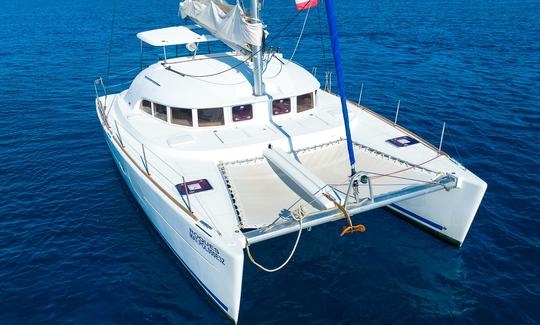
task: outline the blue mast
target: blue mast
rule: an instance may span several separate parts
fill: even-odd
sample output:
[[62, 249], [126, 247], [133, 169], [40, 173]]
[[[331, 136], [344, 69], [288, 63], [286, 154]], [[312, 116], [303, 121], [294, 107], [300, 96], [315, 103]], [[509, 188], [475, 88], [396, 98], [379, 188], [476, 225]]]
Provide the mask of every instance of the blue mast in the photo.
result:
[[355, 159], [350, 129], [345, 86], [342, 69], [339, 43], [334, 11], [334, 7], [333, 0], [325, 0], [326, 9], [330, 33], [332, 48], [338, 83], [338, 89], [341, 102], [343, 116], [346, 135], [347, 145], [351, 169], [351, 176], [355, 174]]

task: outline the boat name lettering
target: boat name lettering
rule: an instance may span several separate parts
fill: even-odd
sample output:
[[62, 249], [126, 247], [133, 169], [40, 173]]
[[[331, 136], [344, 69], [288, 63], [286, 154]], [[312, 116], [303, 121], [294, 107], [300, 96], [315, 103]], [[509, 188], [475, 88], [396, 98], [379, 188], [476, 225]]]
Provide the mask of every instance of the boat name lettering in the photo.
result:
[[211, 255], [218, 261], [222, 264], [225, 265], [224, 260], [224, 258], [220, 256], [220, 254], [219, 250], [190, 228], [189, 230], [191, 239], [193, 240], [201, 246], [205, 251]]

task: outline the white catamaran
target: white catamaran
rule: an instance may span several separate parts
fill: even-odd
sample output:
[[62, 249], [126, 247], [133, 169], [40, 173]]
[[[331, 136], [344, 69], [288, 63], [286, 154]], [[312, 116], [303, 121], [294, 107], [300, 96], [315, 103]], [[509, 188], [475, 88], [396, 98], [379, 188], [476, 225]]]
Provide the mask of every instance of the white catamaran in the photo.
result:
[[[115, 94], [108, 94], [101, 78], [96, 81], [96, 108], [109, 148], [126, 183], [156, 229], [200, 286], [232, 320], [237, 321], [240, 307], [244, 256], [266, 271], [280, 270], [292, 257], [303, 229], [343, 219], [344, 226], [341, 235], [364, 231], [365, 227], [355, 223], [354, 216], [369, 210], [386, 207], [449, 241], [459, 245], [463, 243], [487, 187], [486, 183], [446, 154], [409, 131], [362, 106], [346, 100], [333, 11], [333, 0], [325, 0], [340, 95], [323, 88], [313, 75], [278, 52], [265, 49], [264, 40], [268, 34], [259, 18], [260, 0], [250, 0], [249, 14], [242, 3], [230, 4], [222, 0], [185, 0], [180, 3], [181, 16], [195, 23], [142, 32], [137, 35], [142, 44], [163, 48], [163, 59], [141, 70], [128, 89]], [[270, 270], [257, 263], [249, 251], [249, 245], [297, 232], [297, 241], [288, 258], [279, 268]], [[221, 42], [232, 49], [222, 53], [201, 52], [199, 44]], [[167, 47], [186, 46], [185, 56], [167, 57]], [[296, 7], [303, 10], [316, 4], [316, 0], [299, 0]], [[105, 94], [98, 93], [100, 84]]]

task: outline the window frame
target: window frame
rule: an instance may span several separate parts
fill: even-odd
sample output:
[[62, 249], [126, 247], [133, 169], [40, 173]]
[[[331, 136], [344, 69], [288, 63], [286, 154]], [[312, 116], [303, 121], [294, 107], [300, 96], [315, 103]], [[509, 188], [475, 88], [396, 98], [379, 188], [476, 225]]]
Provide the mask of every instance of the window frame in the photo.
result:
[[[296, 113], [303, 113], [314, 109], [316, 105], [315, 100], [315, 96], [316, 92], [311, 92], [307, 93], [296, 96]], [[305, 109], [301, 111], [299, 109], [298, 100], [299, 102], [299, 97], [303, 96], [307, 96], [305, 95], [310, 95], [311, 97], [311, 104], [312, 104], [310, 108]]]
[[[286, 98], [282, 98], [274, 99], [272, 101], [272, 116], [279, 116], [289, 114], [293, 112], [293, 102], [291, 98], [292, 97], [284, 97]], [[274, 108], [274, 102], [278, 101], [282, 101], [283, 100], [288, 100], [289, 102], [289, 111], [287, 112], [276, 114], [275, 115]]]
[[[158, 103], [152, 102], [152, 116], [157, 119], [163, 122], [166, 122], [166, 124], [169, 120], [169, 110], [167, 105], [160, 104]], [[156, 106], [161, 106], [165, 108], [165, 119], [160, 118], [162, 117], [157, 117], [156, 112]]]
[[[153, 116], [153, 102], [149, 100], [145, 99], [143, 99], [140, 101], [139, 108], [142, 112], [147, 114], [151, 116]], [[143, 109], [143, 104], [144, 102], [148, 102], [150, 104], [149, 108], [149, 112]]]
[[[206, 108], [196, 109], [197, 113], [196, 115], [197, 117], [197, 127], [202, 127], [206, 128], [211, 127], [219, 127], [226, 126], [227, 124], [225, 111], [225, 107], [215, 107], [213, 108]], [[201, 125], [200, 115], [199, 112], [207, 110], [217, 110], [220, 109], [221, 111], [221, 124], [217, 125]]]
[[[197, 109], [188, 108], [174, 107], [170, 106], [169, 108], [170, 112], [170, 119], [169, 123], [174, 126], [189, 127], [196, 127], [196, 115], [193, 111]], [[176, 109], [190, 111], [191, 113], [191, 125], [178, 124], [173, 122], [173, 110]]]
[[[254, 115], [253, 104], [251, 103], [249, 104], [243, 104], [239, 105], [231, 106], [230, 111], [231, 117], [230, 117], [232, 122], [234, 123], [241, 122], [245, 122], [250, 121], [254, 119]], [[235, 114], [234, 112], [235, 108], [240, 108], [243, 107], [249, 107], [251, 114], [249, 118], [245, 119], [235, 120], [234, 118]]]

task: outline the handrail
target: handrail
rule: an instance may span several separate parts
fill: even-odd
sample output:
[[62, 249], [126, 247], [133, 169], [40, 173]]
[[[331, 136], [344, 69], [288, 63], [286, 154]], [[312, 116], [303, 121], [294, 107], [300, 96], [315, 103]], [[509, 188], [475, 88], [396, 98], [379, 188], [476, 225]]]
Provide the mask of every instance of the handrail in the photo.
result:
[[[178, 172], [167, 163], [154, 152], [147, 146], [136, 138], [132, 133], [122, 126], [120, 126], [117, 132], [119, 140], [121, 138], [120, 131], [121, 130], [131, 138], [129, 140], [124, 137], [122, 142], [125, 149], [127, 147], [137, 156], [142, 157], [143, 167], [148, 175], [152, 174], [150, 172], [156, 173], [165, 181], [174, 188], [176, 188], [176, 182], [170, 179], [165, 174], [155, 163], [151, 163], [149, 157], [146, 155], [150, 154], [159, 162], [163, 165], [165, 165], [178, 181], [180, 184], [185, 177]], [[185, 204], [187, 208], [191, 210], [191, 206], [184, 200], [183, 196], [180, 195]], [[134, 142], [140, 145], [140, 151], [130, 142]], [[115, 119], [115, 124], [118, 128], [118, 125]]]
[[[379, 119], [385, 123], [394, 127], [398, 129], [408, 135], [416, 139], [421, 143], [427, 147], [435, 152], [445, 156], [450, 157], [447, 153], [442, 150], [440, 150], [432, 144], [417, 134], [396, 123], [395, 123], [382, 115], [370, 109], [363, 105], [353, 101], [347, 99], [347, 103], [357, 107], [371, 115]], [[326, 89], [326, 85], [325, 88], [319, 90], [335, 96], [331, 89]]]
[[[103, 116], [107, 107], [107, 88], [102, 78], [97, 78], [94, 83], [94, 86], [96, 94], [96, 99], [98, 102], [98, 106], [103, 114]], [[143, 147], [143, 151], [147, 150], [151, 153], [162, 163], [181, 179], [185, 177], [177, 172], [176, 169], [171, 166], [166, 161], [162, 159], [153, 151], [149, 148], [144, 146], [145, 145], [134, 136], [129, 130], [122, 126], [121, 125], [121, 129], [127, 133], [135, 142], [139, 143]], [[97, 88], [97, 84], [101, 85], [105, 94], [104, 103], [102, 103], [99, 96], [99, 92]], [[117, 121], [114, 121], [115, 126], [121, 145], [125, 147], [125, 143], [122, 139]], [[113, 133], [108, 123], [108, 121], [105, 117], [104, 121], [108, 128]], [[140, 154], [134, 148], [130, 145], [135, 153]], [[163, 176], [164, 176], [154, 165], [153, 167]], [[127, 71], [129, 72], [134, 71], [133, 70]], [[145, 152], [142, 153], [145, 155]], [[144, 160], [147, 161], [147, 159]]]
[[[108, 118], [105, 113], [107, 105], [107, 95], [103, 96], [103, 101], [99, 96], [98, 85], [102, 84], [105, 94], [106, 90], [102, 77], [95, 80], [94, 84], [96, 95], [96, 99], [99, 113], [106, 130], [111, 136], [121, 149], [137, 168], [145, 174], [149, 180], [180, 208], [196, 221], [200, 220], [192, 211], [190, 204], [187, 203], [182, 195], [180, 195], [183, 204], [178, 201], [173, 195], [178, 193], [171, 193], [170, 190], [164, 188], [150, 175], [150, 171], [167, 183], [172, 188], [176, 188], [175, 182], [170, 179], [160, 169], [157, 165], [150, 163], [146, 155], [146, 150], [154, 156], [163, 165], [170, 169], [180, 183], [184, 177], [158, 155], [147, 147], [140, 141], [128, 130], [124, 127], [120, 125], [114, 120], [116, 131], [116, 135], [109, 123]], [[133, 146], [133, 142], [141, 145], [144, 151], [143, 155]], [[133, 157], [134, 156], [144, 157], [142, 162], [144, 166], [140, 166], [138, 162]], [[214, 228], [219, 232], [213, 221], [209, 219], [214, 224]], [[119, 133], [124, 130], [124, 137]], [[125, 135], [128, 135], [130, 139], [126, 139]], [[129, 151], [133, 152], [130, 155]]]

